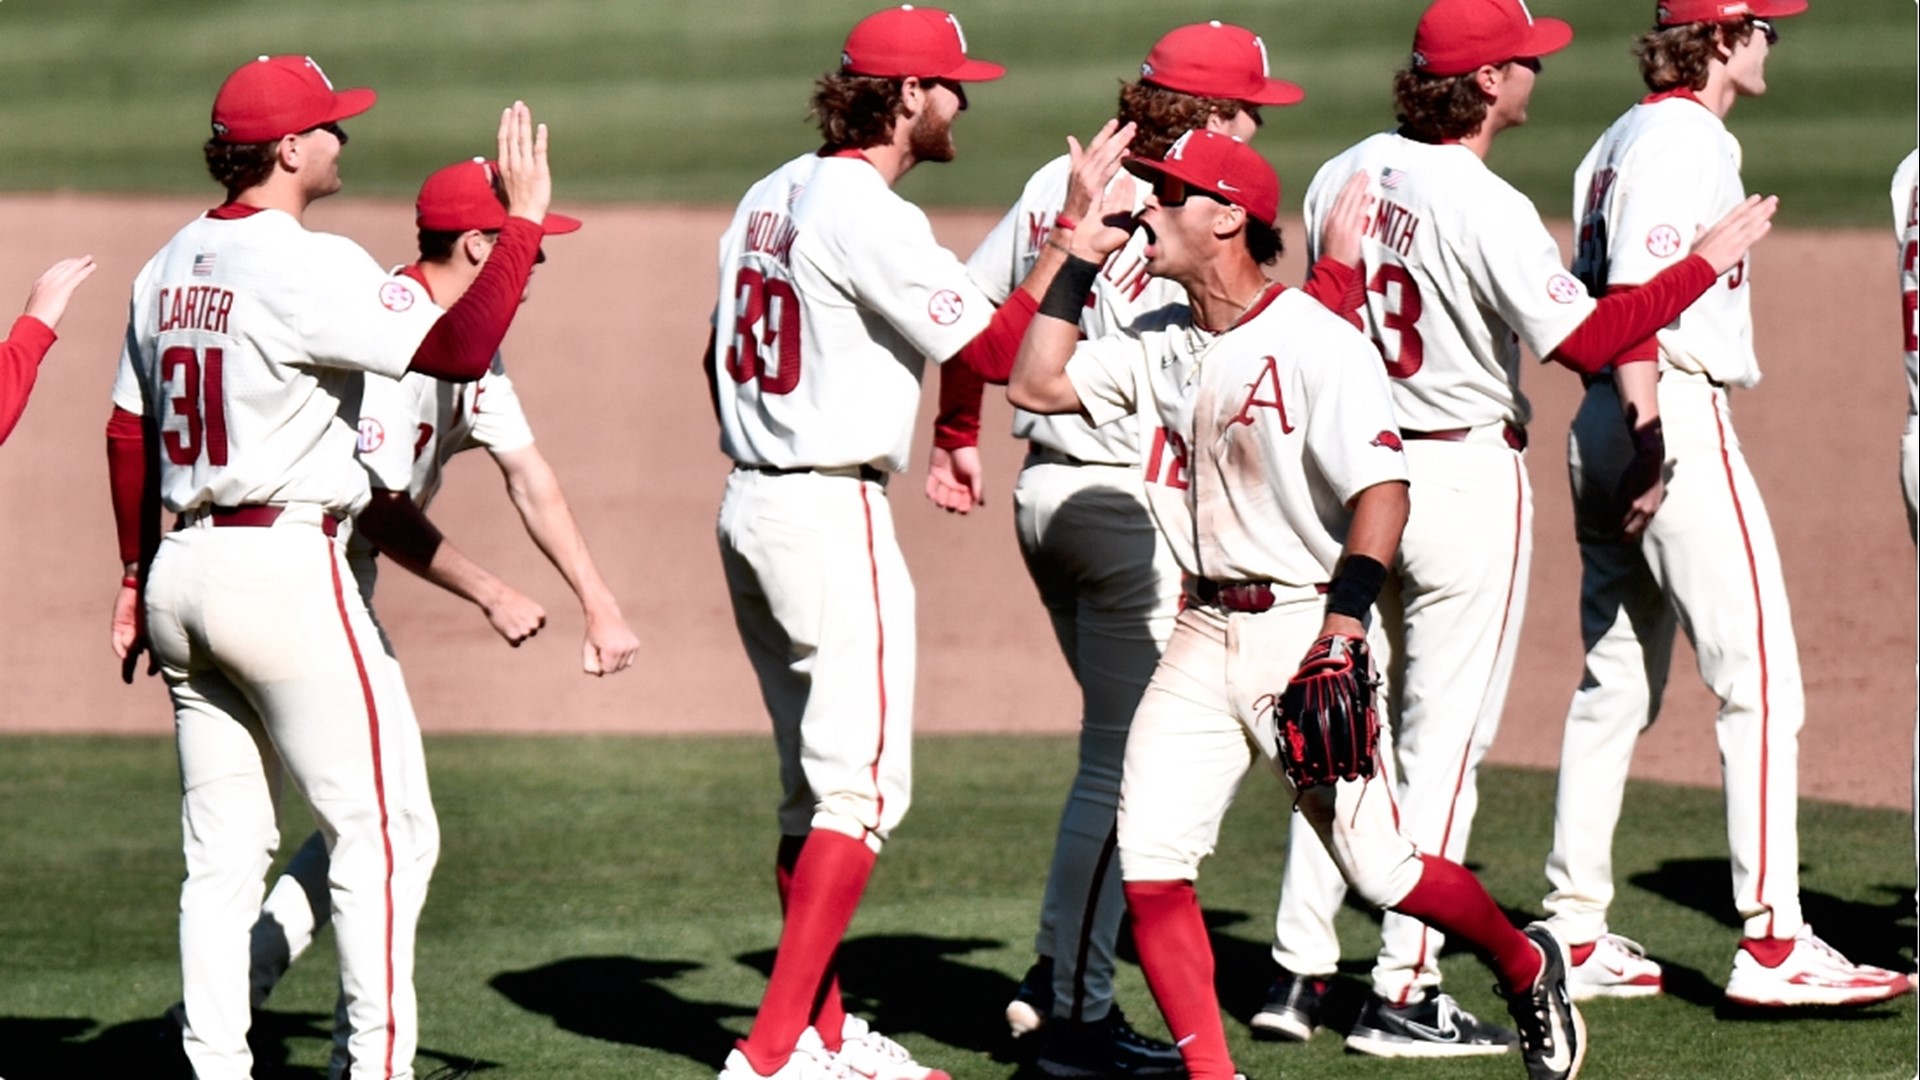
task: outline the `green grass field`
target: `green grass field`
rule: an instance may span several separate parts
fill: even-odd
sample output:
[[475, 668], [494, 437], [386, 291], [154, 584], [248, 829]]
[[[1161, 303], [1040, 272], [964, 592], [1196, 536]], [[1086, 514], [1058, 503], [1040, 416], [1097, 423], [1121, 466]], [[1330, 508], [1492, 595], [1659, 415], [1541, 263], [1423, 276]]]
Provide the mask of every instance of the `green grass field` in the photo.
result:
[[[429, 742], [445, 842], [419, 945], [423, 1076], [710, 1078], [756, 1006], [778, 930], [770, 871], [775, 780], [771, 747], [764, 739], [458, 738]], [[180, 1075], [158, 1018], [178, 994], [175, 914], [180, 864], [173, 748], [162, 740], [6, 738], [0, 747], [0, 1071], [9, 1080]], [[1009, 1045], [999, 1014], [1026, 963], [1056, 815], [1072, 766], [1072, 742], [1057, 738], [922, 740], [916, 806], [883, 858], [843, 954], [843, 980], [856, 1008], [960, 1080], [1038, 1076]], [[1718, 793], [1636, 784], [1623, 822], [1616, 926], [1646, 941], [1668, 970], [1669, 997], [1590, 1005], [1587, 1078], [1900, 1078], [1914, 1075], [1915, 999], [1851, 1014], [1758, 1019], [1724, 1009], [1718, 998], [1734, 945]], [[1252, 777], [1201, 880], [1236, 1057], [1253, 1076], [1516, 1078], [1518, 1061], [1389, 1064], [1345, 1054], [1329, 1032], [1305, 1048], [1251, 1043], [1245, 1025], [1268, 979], [1266, 944], [1284, 837], [1279, 784]], [[1858, 959], [1911, 968], [1914, 900], [1908, 816], [1813, 803], [1802, 809], [1803, 893], [1810, 919], [1830, 941]], [[1485, 776], [1473, 858], [1495, 895], [1518, 915], [1537, 911], [1553, 778], [1500, 769]], [[323, 1077], [335, 971], [329, 934], [276, 992], [256, 1031], [260, 1078]], [[1501, 1016], [1486, 971], [1465, 954], [1445, 958], [1449, 987], [1471, 1010]], [[1352, 1009], [1377, 940], [1369, 915], [1350, 909], [1341, 916]], [[1135, 967], [1122, 965], [1121, 996], [1145, 1030], [1162, 1029]], [[285, 847], [299, 843], [306, 819], [290, 806]]]
[[[489, 153], [496, 109], [520, 95], [554, 126], [561, 198], [731, 204], [751, 181], [815, 141], [804, 112], [811, 78], [834, 66], [846, 29], [880, 0], [738, 0], [727, 5], [494, 0], [10, 0], [0, 11], [0, 189], [207, 193], [199, 149], [214, 88], [235, 65], [258, 52], [314, 54], [340, 84], [376, 86], [383, 103], [355, 124], [346, 168], [352, 193], [409, 196], [429, 170], [472, 153]], [[959, 127], [960, 161], [913, 174], [902, 191], [929, 204], [1008, 205], [1036, 164], [1061, 150], [1066, 133], [1089, 133], [1111, 112], [1115, 90], [1158, 35], [1178, 24], [1215, 17], [1249, 26], [1266, 37], [1276, 72], [1308, 88], [1307, 104], [1275, 113], [1261, 146], [1279, 165], [1292, 209], [1318, 163], [1390, 121], [1390, 72], [1405, 59], [1421, 0], [1053, 0], [954, 0], [975, 54], [1007, 63], [1010, 76], [975, 93], [973, 112]], [[1770, 65], [1770, 96], [1737, 107], [1731, 125], [1745, 145], [1749, 187], [1783, 195], [1782, 224], [1886, 224], [1889, 174], [1915, 141], [1915, 12], [1901, 0], [1819, 0], [1808, 14], [1788, 20]], [[1535, 0], [1535, 14], [1567, 18], [1579, 34], [1571, 48], [1549, 60], [1527, 128], [1502, 139], [1492, 162], [1552, 216], [1566, 216], [1572, 170], [1600, 130], [1642, 92], [1626, 45], [1651, 20], [1652, 0]]]

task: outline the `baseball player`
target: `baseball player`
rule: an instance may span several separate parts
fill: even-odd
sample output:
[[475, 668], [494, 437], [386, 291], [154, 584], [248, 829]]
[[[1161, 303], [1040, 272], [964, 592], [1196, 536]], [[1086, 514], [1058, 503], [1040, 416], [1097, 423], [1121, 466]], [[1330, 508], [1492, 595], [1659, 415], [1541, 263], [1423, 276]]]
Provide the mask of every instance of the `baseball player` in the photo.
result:
[[[502, 638], [516, 646], [539, 631], [546, 619], [541, 606], [465, 557], [421, 516], [440, 488], [446, 462], [462, 451], [484, 447], [501, 471], [509, 495], [528, 533], [574, 590], [586, 622], [581, 669], [597, 677], [626, 669], [634, 660], [639, 644], [598, 571], [551, 466], [541, 453], [498, 353], [486, 374], [472, 383], [449, 382], [412, 372], [397, 380], [368, 374], [361, 410], [359, 456], [372, 478], [371, 502], [358, 516], [347, 556], [363, 599], [370, 607], [377, 578], [376, 549], [479, 607]], [[485, 266], [509, 213], [496, 192], [498, 167], [482, 158], [445, 167], [430, 176], [418, 194], [419, 260], [395, 273], [395, 279], [425, 291], [426, 301], [443, 308], [458, 302]], [[263, 905], [251, 937], [251, 1003], [256, 1010], [329, 919], [325, 835], [317, 830], [295, 854]], [[550, 211], [542, 222], [545, 237], [579, 229], [578, 219]]]
[[0, 341], [0, 444], [4, 444], [23, 413], [37, 377], [39, 365], [56, 340], [55, 330], [75, 289], [93, 273], [96, 267], [91, 255], [63, 260], [46, 270], [32, 287], [24, 313], [15, 320], [7, 337]]
[[[1073, 260], [1060, 272], [1021, 348], [1008, 396], [1035, 412], [1083, 412], [1096, 424], [1125, 420], [1181, 433], [1190, 449], [1190, 481], [1181, 488], [1149, 480], [1148, 501], [1190, 582], [1185, 606], [1134, 718], [1126, 751], [1117, 835], [1125, 892], [1144, 973], [1194, 1080], [1234, 1077], [1214, 990], [1211, 951], [1192, 882], [1241, 780], [1257, 756], [1279, 759], [1272, 701], [1288, 682], [1292, 657], [1365, 637], [1365, 623], [1406, 519], [1408, 474], [1383, 373], [1368, 342], [1315, 301], [1268, 280], [1261, 268], [1278, 254], [1278, 179], [1261, 156], [1231, 137], [1196, 130], [1175, 143], [1162, 161], [1131, 159], [1127, 167], [1154, 184], [1140, 221], [1150, 273], [1182, 284], [1190, 303], [1149, 315], [1122, 334], [1077, 345], [1078, 289], [1125, 236], [1095, 223], [1072, 236]], [[1357, 777], [1330, 784], [1288, 788], [1341, 869], [1369, 901], [1447, 927], [1490, 960], [1520, 1025], [1530, 1076], [1574, 1077], [1585, 1053], [1584, 1029], [1564, 987], [1564, 949], [1545, 927], [1513, 928], [1470, 871], [1437, 855], [1422, 855], [1399, 827], [1390, 783]]]
[[[346, 1073], [352, 1077], [410, 1078], [418, 1028], [412, 982], [413, 932], [431, 868], [434, 834], [415, 721], [399, 674], [359, 593], [348, 586], [347, 520], [368, 501], [367, 473], [353, 457], [362, 372], [398, 377], [410, 370], [466, 382], [482, 376], [514, 312], [537, 253], [550, 189], [544, 132], [519, 102], [502, 114], [498, 142], [512, 213], [486, 266], [461, 301], [442, 313], [408, 283], [392, 279], [352, 241], [303, 228], [306, 207], [339, 189], [340, 122], [372, 107], [373, 90], [336, 90], [310, 57], [279, 56], [248, 62], [226, 79], [214, 101], [206, 160], [228, 201], [182, 228], [136, 277], [108, 432], [116, 516], [126, 574], [115, 610], [114, 647], [130, 663], [145, 645], [139, 614], [173, 701], [181, 772], [185, 873], [180, 901], [185, 1054], [202, 1080], [249, 1076], [248, 939], [277, 837], [275, 790], [283, 766], [328, 838], [330, 894], [347, 1028]], [[159, 538], [159, 505], [176, 514], [173, 530]]]
[[[906, 467], [925, 360], [959, 360], [1003, 380], [1037, 299], [1064, 258], [1064, 241], [1046, 250], [1017, 294], [996, 311], [957, 258], [937, 244], [924, 214], [893, 192], [893, 184], [917, 163], [952, 159], [951, 122], [966, 105], [966, 83], [999, 78], [1002, 66], [969, 58], [957, 18], [939, 9], [902, 6], [861, 19], [845, 41], [840, 69], [818, 80], [811, 105], [826, 145], [785, 164], [747, 192], [719, 246], [719, 295], [706, 362], [724, 451], [734, 463], [719, 512], [718, 539], [738, 628], [773, 721], [784, 789], [776, 873], [785, 919], [773, 970], [750, 1033], [724, 1062], [722, 1080], [807, 1080], [843, 1070], [862, 1077], [945, 1078], [843, 1010], [832, 961], [880, 849], [909, 804], [914, 643], [914, 591], [893, 533], [884, 480]], [[1086, 165], [1071, 181], [1063, 213], [1083, 216], [1117, 166], [1132, 129], [1110, 123], [1092, 143]]]
[[[1662, 970], [1636, 943], [1610, 931], [1606, 915], [1614, 893], [1611, 848], [1633, 747], [1658, 710], [1677, 625], [1693, 641], [1703, 679], [1722, 701], [1716, 725], [1723, 770], [1734, 901], [1744, 929], [1725, 994], [1731, 1003], [1753, 1006], [1850, 1005], [1884, 1000], [1910, 990], [1906, 975], [1852, 963], [1818, 938], [1803, 920], [1798, 890], [1797, 755], [1805, 699], [1779, 558], [1768, 517], [1732, 426], [1729, 389], [1753, 387], [1760, 376], [1752, 342], [1748, 265], [1743, 261], [1655, 337], [1623, 351], [1616, 362], [1620, 382], [1594, 381], [1574, 419], [1568, 453], [1583, 571], [1581, 609], [1587, 664], [1568, 713], [1556, 801], [1553, 850], [1547, 862], [1549, 923], [1573, 948], [1570, 984], [1580, 997], [1652, 995], [1662, 992]], [[1693, 236], [1700, 225], [1746, 199], [1739, 172], [1741, 150], [1723, 120], [1738, 99], [1765, 93], [1765, 64], [1777, 32], [1771, 20], [1805, 11], [1806, 0], [1661, 0], [1653, 28], [1635, 46], [1650, 93], [1603, 133], [1579, 167], [1573, 184], [1580, 239], [1576, 268], [1591, 288], [1637, 296], [1701, 248]], [[1652, 460], [1664, 478], [1664, 499], [1636, 543], [1620, 536], [1619, 493], [1639, 463]]]
[[[1124, 904], [1111, 841], [1128, 726], [1179, 610], [1180, 570], [1146, 510], [1142, 476], [1183, 472], [1185, 444], [1158, 430], [1144, 446], [1127, 424], [1094, 429], [1076, 415], [1042, 416], [1017, 410], [1012, 433], [1030, 445], [1014, 494], [1017, 535], [1025, 561], [1083, 696], [1079, 766], [1061, 817], [1036, 940], [1037, 959], [1006, 1011], [1016, 1036], [1047, 1024], [1038, 1064], [1055, 1075], [1161, 1075], [1182, 1069], [1175, 1049], [1135, 1033], [1113, 1002], [1114, 953]], [[1296, 104], [1304, 96], [1297, 85], [1270, 77], [1265, 43], [1246, 29], [1216, 21], [1179, 27], [1156, 42], [1143, 61], [1139, 80], [1121, 86], [1117, 118], [1137, 125], [1129, 153], [1156, 159], [1185, 131], [1200, 128], [1250, 140], [1261, 124], [1260, 107]], [[1039, 259], [1065, 199], [1071, 162], [1065, 154], [1044, 165], [967, 262], [969, 271], [994, 303], [1006, 302]], [[963, 514], [982, 493], [977, 450], [980, 382], [965, 365], [942, 368], [942, 406], [928, 484], [929, 498]], [[1080, 323], [1089, 339], [1114, 333], [1151, 311], [1185, 302], [1177, 284], [1145, 274], [1143, 232], [1106, 259]]]
[[[1524, 122], [1541, 57], [1567, 46], [1573, 30], [1559, 19], [1534, 19], [1518, 0], [1437, 0], [1418, 22], [1410, 64], [1394, 79], [1398, 129], [1370, 137], [1323, 166], [1305, 197], [1309, 236], [1319, 237], [1336, 189], [1356, 171], [1367, 175], [1377, 200], [1362, 251], [1368, 301], [1362, 318], [1384, 364], [1417, 498], [1379, 602], [1378, 652], [1387, 659], [1386, 709], [1404, 826], [1419, 850], [1462, 861], [1477, 803], [1476, 771], [1497, 730], [1513, 666], [1530, 565], [1532, 504], [1524, 457], [1529, 406], [1520, 389], [1519, 342], [1578, 369], [1597, 370], [1618, 350], [1674, 316], [1740, 258], [1750, 233], [1720, 233], [1703, 254], [1638, 297], [1595, 302], [1566, 271], [1558, 249], [1531, 203], [1487, 168], [1483, 159], [1499, 134]], [[1368, 997], [1346, 1038], [1349, 1049], [1382, 1057], [1435, 1057], [1507, 1053], [1515, 1034], [1471, 1015], [1440, 989], [1440, 930], [1389, 911]], [[1274, 958], [1280, 970], [1255, 1030], [1304, 1041], [1319, 1027], [1323, 994], [1340, 958], [1333, 923], [1346, 884], [1296, 814], [1275, 928]]]
[[1905, 364], [1909, 393], [1909, 412], [1901, 444], [1900, 462], [1903, 495], [1908, 515], [1911, 534], [1920, 537], [1920, 531], [1916, 531], [1916, 506], [1920, 501], [1920, 350], [1920, 309], [1916, 305], [1916, 290], [1920, 288], [1920, 150], [1909, 154], [1898, 167], [1892, 182], [1891, 196], [1899, 256], [1902, 330]]

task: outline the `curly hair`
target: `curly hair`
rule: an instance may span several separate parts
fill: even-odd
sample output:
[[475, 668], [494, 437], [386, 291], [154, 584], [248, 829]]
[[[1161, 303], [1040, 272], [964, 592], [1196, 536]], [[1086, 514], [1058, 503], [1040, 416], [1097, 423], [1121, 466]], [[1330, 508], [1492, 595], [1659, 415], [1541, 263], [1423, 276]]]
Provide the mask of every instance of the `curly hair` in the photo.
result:
[[1721, 23], [1695, 23], [1652, 29], [1634, 41], [1633, 52], [1639, 62], [1643, 81], [1655, 93], [1678, 89], [1702, 90], [1707, 84], [1711, 61], [1717, 58], [1722, 48], [1731, 49], [1749, 40], [1756, 29], [1749, 18]]
[[859, 150], [882, 145], [891, 140], [894, 121], [905, 113], [901, 78], [851, 75], [838, 72], [820, 76], [809, 103], [809, 112], [821, 132], [826, 151]]
[[1123, 123], [1132, 122], [1138, 127], [1129, 151], [1137, 156], [1154, 160], [1162, 159], [1175, 140], [1189, 131], [1205, 127], [1210, 117], [1217, 115], [1224, 120], [1230, 120], [1239, 115], [1243, 107], [1238, 100], [1199, 96], [1167, 89], [1142, 82], [1122, 82], [1116, 116]]
[[1429, 142], [1469, 137], [1482, 126], [1493, 99], [1480, 90], [1474, 72], [1450, 76], [1427, 75], [1408, 66], [1395, 73], [1393, 90], [1397, 119], [1407, 136]]
[[1269, 266], [1276, 262], [1284, 252], [1284, 243], [1280, 227], [1263, 223], [1249, 214], [1246, 219], [1245, 236], [1248, 251], [1256, 263], [1262, 266]]
[[224, 187], [230, 199], [265, 182], [273, 173], [278, 164], [279, 139], [258, 143], [236, 144], [222, 142], [210, 137], [203, 149], [208, 170], [213, 179]]

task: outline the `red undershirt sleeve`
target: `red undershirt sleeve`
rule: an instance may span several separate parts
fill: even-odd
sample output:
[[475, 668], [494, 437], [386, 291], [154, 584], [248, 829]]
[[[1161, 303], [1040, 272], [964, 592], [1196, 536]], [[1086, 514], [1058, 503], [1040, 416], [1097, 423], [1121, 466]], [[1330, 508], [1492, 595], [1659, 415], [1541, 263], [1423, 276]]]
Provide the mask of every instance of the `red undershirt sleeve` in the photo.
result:
[[934, 445], [941, 450], [954, 450], [978, 445], [985, 383], [1007, 384], [1021, 341], [1037, 310], [1037, 302], [1025, 289], [1015, 289], [984, 330], [941, 367], [940, 402], [935, 422]]
[[938, 411], [935, 419], [933, 444], [936, 448], [949, 451], [978, 445], [985, 383], [973, 368], [963, 363], [950, 362], [941, 366]]
[[490, 256], [465, 294], [449, 308], [431, 328], [411, 359], [409, 370], [454, 382], [472, 382], [485, 374], [510, 325], [524, 291], [544, 234], [541, 225], [520, 217], [509, 217]]
[[6, 441], [23, 413], [37, 377], [38, 366], [56, 339], [53, 331], [37, 318], [23, 315], [16, 319], [6, 340], [0, 343], [0, 444]]
[[1312, 266], [1302, 290], [1332, 312], [1346, 320], [1357, 329], [1363, 329], [1359, 313], [1365, 302], [1364, 274], [1360, 268], [1351, 266], [1330, 257], [1323, 257]]
[[122, 564], [144, 564], [158, 547], [160, 515], [157, 478], [152, 469], [153, 457], [149, 451], [149, 428], [141, 416], [116, 407], [105, 425], [111, 499]]
[[1546, 358], [1585, 374], [1593, 375], [1611, 363], [1651, 358], [1646, 351], [1658, 329], [1668, 324], [1709, 289], [1718, 277], [1708, 262], [1699, 255], [1692, 255], [1667, 268], [1643, 285], [1631, 288], [1613, 288], [1600, 301], [1592, 313]]

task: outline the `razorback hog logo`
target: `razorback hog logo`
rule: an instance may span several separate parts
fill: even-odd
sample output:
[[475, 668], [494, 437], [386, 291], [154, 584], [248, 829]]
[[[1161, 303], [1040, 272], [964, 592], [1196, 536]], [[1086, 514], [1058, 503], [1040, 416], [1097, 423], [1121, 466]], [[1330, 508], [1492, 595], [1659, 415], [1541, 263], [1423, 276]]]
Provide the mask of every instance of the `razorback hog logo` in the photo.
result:
[[1403, 445], [1401, 437], [1397, 432], [1384, 430], [1371, 440], [1370, 445], [1389, 449], [1398, 452], [1403, 452]]
[[380, 288], [379, 297], [381, 304], [389, 310], [398, 313], [407, 311], [414, 305], [415, 299], [414, 294], [410, 288], [398, 281], [388, 281]]
[[359, 420], [357, 450], [363, 454], [375, 452], [384, 444], [385, 438], [384, 426], [374, 417], [363, 417]]
[[1663, 224], [1654, 227], [1647, 235], [1646, 245], [1649, 252], [1656, 257], [1663, 258], [1671, 257], [1681, 249], [1681, 239], [1679, 231], [1672, 226]]
[[964, 299], [954, 290], [940, 290], [932, 295], [928, 302], [928, 315], [933, 322], [941, 326], [951, 326], [961, 318], [964, 312]]

